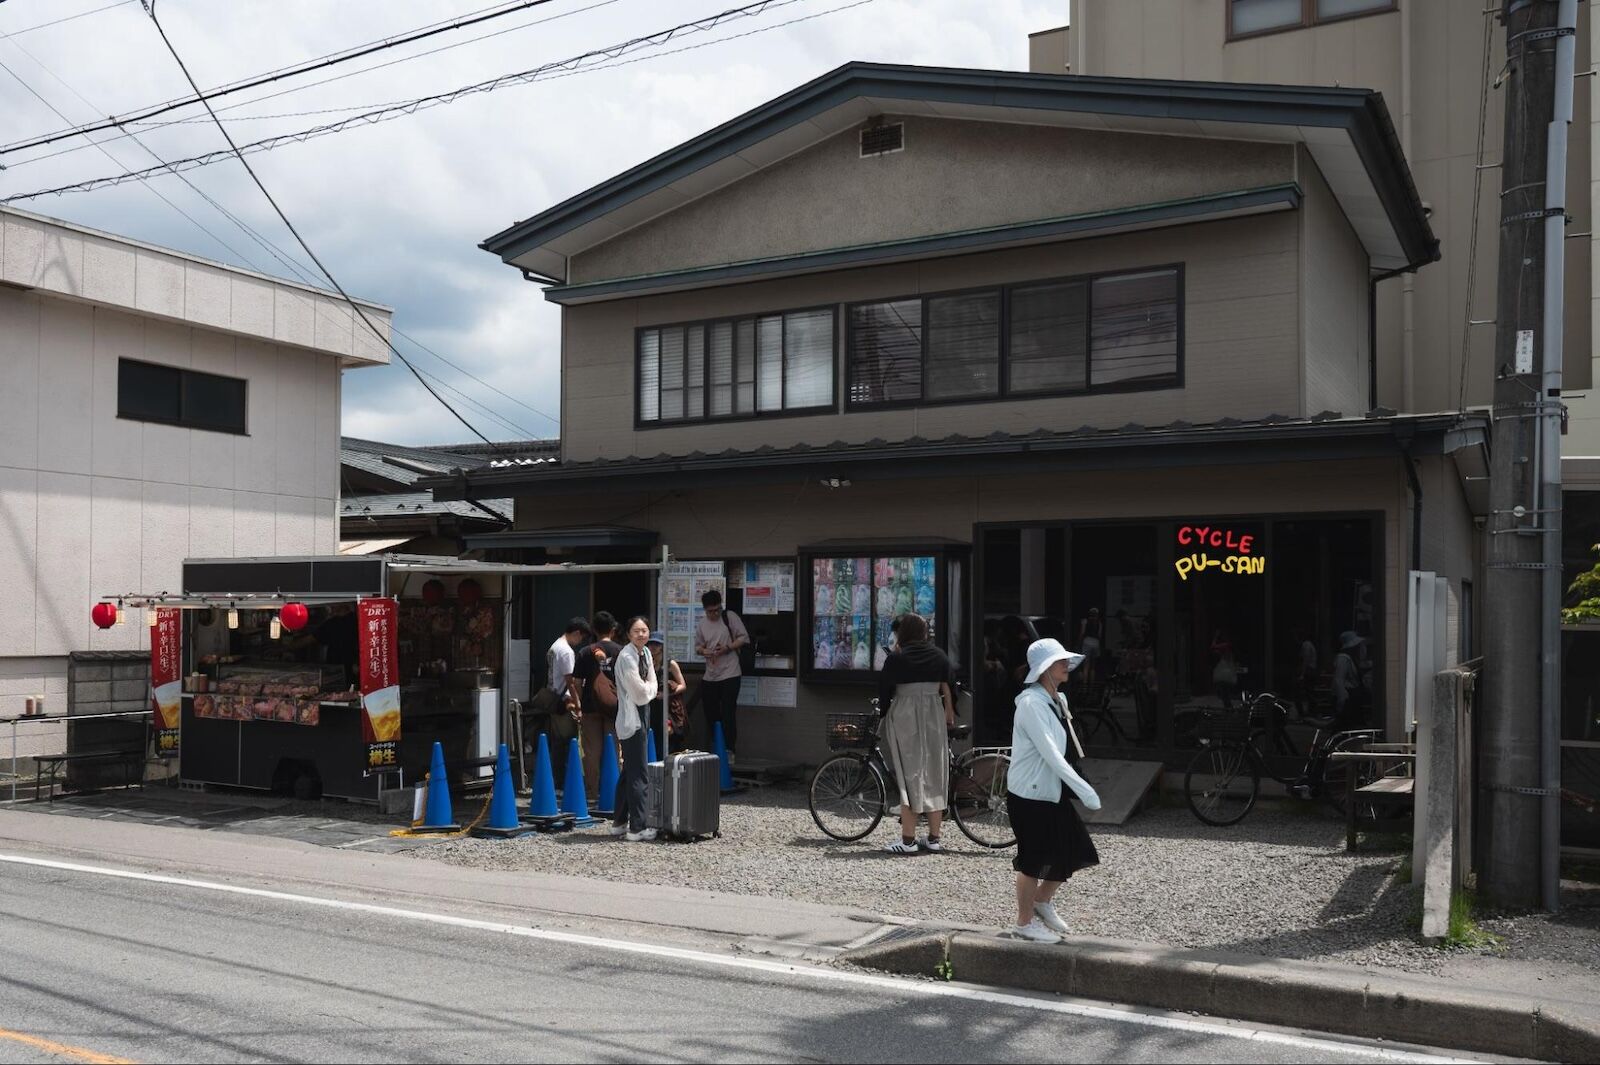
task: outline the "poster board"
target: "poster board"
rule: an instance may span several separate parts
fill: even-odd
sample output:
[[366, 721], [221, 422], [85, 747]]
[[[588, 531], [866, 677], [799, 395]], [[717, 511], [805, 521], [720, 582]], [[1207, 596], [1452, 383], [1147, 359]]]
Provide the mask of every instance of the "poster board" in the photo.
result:
[[695, 631], [702, 614], [701, 597], [708, 591], [714, 590], [726, 597], [727, 583], [724, 573], [724, 563], [720, 561], [680, 561], [669, 564], [663, 584], [658, 625], [665, 637], [667, 656], [681, 663], [702, 663], [703, 659], [695, 652]]

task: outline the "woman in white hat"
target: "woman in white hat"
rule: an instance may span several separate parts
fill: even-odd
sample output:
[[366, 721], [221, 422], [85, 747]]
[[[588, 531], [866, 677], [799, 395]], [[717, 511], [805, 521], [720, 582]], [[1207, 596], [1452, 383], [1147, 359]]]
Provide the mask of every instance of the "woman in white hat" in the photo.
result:
[[1085, 657], [1068, 651], [1055, 639], [1034, 641], [1027, 651], [1028, 668], [1024, 689], [1016, 698], [1007, 801], [1011, 824], [1017, 837], [1016, 872], [1017, 920], [1014, 935], [1036, 942], [1057, 943], [1068, 928], [1051, 903], [1061, 884], [1076, 871], [1099, 863], [1097, 851], [1071, 800], [1074, 795], [1090, 810], [1100, 809], [1099, 795], [1076, 771], [1071, 762], [1082, 757], [1064, 694], [1069, 674]]

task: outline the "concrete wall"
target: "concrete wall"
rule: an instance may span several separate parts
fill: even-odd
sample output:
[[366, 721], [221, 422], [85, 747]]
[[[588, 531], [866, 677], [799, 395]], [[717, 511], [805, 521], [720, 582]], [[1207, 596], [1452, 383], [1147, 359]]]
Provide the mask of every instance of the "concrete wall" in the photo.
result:
[[[1164, 424], [1181, 418], [1198, 424], [1226, 417], [1304, 414], [1300, 364], [1299, 220], [1294, 212], [1275, 214], [1004, 251], [563, 308], [563, 454], [566, 461], [796, 444], [991, 433], [998, 428], [1022, 432], [1040, 428], [1068, 429], [1083, 425]], [[1134, 269], [1175, 262], [1184, 263], [1185, 386], [1165, 390], [850, 413], [828, 413], [717, 424], [634, 430], [635, 329], [641, 326], [953, 290], [1104, 270]], [[844, 371], [841, 309], [840, 379]]]
[[1266, 186], [1293, 180], [1294, 156], [1292, 146], [982, 122], [890, 116], [905, 123], [905, 150], [861, 159], [856, 130], [845, 132], [574, 257], [570, 280], [577, 283], [1031, 221]]
[[1064, 26], [1053, 29], [1029, 34], [1029, 69], [1035, 72], [1068, 73], [1070, 68], [1070, 56], [1071, 40], [1070, 27]]
[[1370, 336], [1366, 325], [1369, 314], [1369, 259], [1358, 237], [1308, 152], [1299, 152], [1300, 183], [1306, 194], [1300, 214], [1302, 227], [1300, 246], [1302, 323], [1305, 355], [1304, 408], [1309, 414], [1325, 410], [1355, 413], [1370, 409]]

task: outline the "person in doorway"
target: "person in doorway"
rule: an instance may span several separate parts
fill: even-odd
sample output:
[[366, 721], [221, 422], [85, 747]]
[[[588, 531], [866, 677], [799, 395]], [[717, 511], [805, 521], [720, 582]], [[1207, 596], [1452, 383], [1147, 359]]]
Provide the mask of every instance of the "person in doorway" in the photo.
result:
[[1302, 719], [1312, 716], [1314, 694], [1320, 670], [1320, 661], [1316, 645], [1312, 638], [1311, 630], [1307, 627], [1300, 630], [1299, 659], [1299, 670], [1296, 696], [1297, 712]]
[[1238, 692], [1239, 680], [1234, 648], [1231, 637], [1226, 629], [1217, 628], [1210, 647], [1214, 662], [1212, 674], [1214, 692], [1225, 710], [1231, 709]]
[[1090, 684], [1096, 682], [1099, 659], [1102, 651], [1104, 635], [1104, 627], [1099, 608], [1091, 607], [1088, 611], [1087, 617], [1081, 620], [1078, 633], [1081, 652], [1084, 658], [1083, 671], [1080, 678], [1083, 683]]
[[616, 620], [610, 613], [602, 610], [596, 613], [591, 624], [594, 641], [583, 648], [577, 656], [573, 674], [581, 693], [578, 716], [586, 788], [591, 802], [597, 799], [602, 747], [608, 740], [617, 711], [617, 693], [614, 666], [621, 647], [616, 641]]
[[1029, 670], [1023, 692], [1016, 698], [1007, 799], [1008, 811], [1018, 844], [1014, 861], [1017, 916], [1013, 935], [1036, 942], [1055, 943], [1069, 930], [1052, 903], [1063, 883], [1079, 870], [1099, 864], [1096, 847], [1071, 801], [1075, 795], [1090, 811], [1102, 806], [1097, 792], [1079, 774], [1074, 765], [1082, 756], [1065, 697], [1069, 674], [1084, 658], [1067, 650], [1055, 639], [1035, 641], [1028, 649]]
[[[658, 735], [667, 735], [677, 740], [676, 746], [682, 746], [687, 740], [686, 682], [677, 661], [665, 658], [664, 637], [660, 632], [652, 632], [646, 645], [652, 660], [660, 694], [651, 706], [650, 727], [658, 730]], [[663, 718], [662, 709], [663, 696], [667, 704], [667, 713]]]
[[[948, 729], [956, 724], [952, 692], [955, 674], [946, 654], [930, 642], [928, 622], [916, 613], [902, 614], [895, 622], [896, 647], [886, 658], [879, 676], [879, 709], [884, 710], [883, 747], [899, 787], [901, 838], [885, 848], [893, 854], [913, 854], [921, 850], [941, 852], [941, 827], [949, 789]], [[928, 837], [917, 838], [918, 819], [924, 814], [928, 820]]]
[[708, 745], [713, 741], [715, 725], [721, 723], [729, 765], [733, 765], [737, 744], [737, 702], [742, 681], [742, 672], [738, 650], [750, 642], [749, 634], [740, 618], [724, 608], [721, 593], [713, 588], [702, 596], [704, 616], [697, 624], [695, 650], [706, 662], [701, 688], [702, 703], [705, 713]]
[[337, 602], [330, 607], [328, 616], [314, 628], [296, 638], [290, 649], [297, 650], [313, 647], [320, 647], [325, 664], [343, 666], [347, 682], [352, 685], [360, 683], [357, 669], [359, 644], [357, 620], [353, 603]]
[[[586, 619], [576, 616], [568, 622], [562, 635], [557, 638], [547, 650], [545, 684], [533, 698], [532, 709], [539, 717], [536, 727], [550, 735], [552, 761], [557, 780], [565, 781], [565, 765], [570, 739], [578, 734], [581, 709], [578, 688], [573, 679], [577, 650], [587, 642], [592, 631]], [[529, 736], [525, 752], [530, 755], [534, 752], [534, 739]]]
[[656, 830], [647, 826], [646, 815], [648, 794], [646, 764], [647, 756], [646, 717], [658, 691], [655, 673], [647, 647], [650, 631], [649, 622], [643, 616], [631, 618], [625, 632], [627, 641], [615, 657], [614, 673], [618, 688], [618, 706], [616, 716], [616, 734], [621, 746], [622, 773], [617, 785], [611, 834], [633, 842], [647, 842], [656, 838]]
[[1355, 631], [1344, 631], [1340, 637], [1339, 650], [1333, 662], [1332, 683], [1334, 704], [1333, 723], [1339, 728], [1350, 728], [1359, 725], [1366, 717], [1367, 692], [1358, 656], [1365, 642]]

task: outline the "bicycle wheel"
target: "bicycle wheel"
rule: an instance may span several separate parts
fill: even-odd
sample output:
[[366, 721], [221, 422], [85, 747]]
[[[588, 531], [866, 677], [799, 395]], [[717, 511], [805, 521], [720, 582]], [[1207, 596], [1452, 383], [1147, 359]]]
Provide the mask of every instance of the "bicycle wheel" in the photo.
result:
[[962, 758], [952, 770], [951, 809], [959, 830], [977, 845], [993, 849], [1003, 849], [1015, 844], [1015, 835], [1010, 822], [1006, 796], [1009, 755], [997, 752], [988, 752]]
[[829, 837], [842, 841], [855, 841], [870, 835], [884, 816], [887, 787], [877, 767], [859, 754], [839, 754], [822, 763], [813, 775], [809, 788], [809, 808], [815, 823]]
[[1212, 744], [1199, 750], [1190, 762], [1185, 775], [1185, 791], [1188, 804], [1197, 818], [1206, 824], [1221, 826], [1236, 824], [1250, 812], [1258, 795], [1260, 783], [1260, 770], [1245, 744]]

